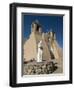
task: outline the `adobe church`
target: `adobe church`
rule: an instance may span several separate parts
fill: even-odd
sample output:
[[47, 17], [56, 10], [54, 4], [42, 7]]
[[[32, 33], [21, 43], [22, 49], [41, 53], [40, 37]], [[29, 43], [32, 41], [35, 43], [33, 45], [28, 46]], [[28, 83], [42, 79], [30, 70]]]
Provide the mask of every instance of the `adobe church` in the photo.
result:
[[47, 61], [56, 60], [56, 62], [60, 63], [63, 58], [63, 53], [62, 49], [58, 44], [57, 39], [56, 41], [56, 36], [55, 32], [52, 32], [52, 31], [44, 33], [42, 30], [42, 26], [41, 25], [38, 21], [34, 21], [33, 23], [32, 21], [31, 28], [31, 33], [29, 37], [29, 39], [27, 39], [23, 46], [23, 51], [24, 57], [23, 55], [24, 61], [29, 62], [27, 61], [33, 60], [37, 61], [38, 59], [38, 54], [39, 56], [38, 51], [39, 51], [38, 46], [39, 42], [43, 43], [42, 44], [42, 49], [41, 47], [42, 53], [41, 57], [42, 55], [42, 61], [45, 60]]

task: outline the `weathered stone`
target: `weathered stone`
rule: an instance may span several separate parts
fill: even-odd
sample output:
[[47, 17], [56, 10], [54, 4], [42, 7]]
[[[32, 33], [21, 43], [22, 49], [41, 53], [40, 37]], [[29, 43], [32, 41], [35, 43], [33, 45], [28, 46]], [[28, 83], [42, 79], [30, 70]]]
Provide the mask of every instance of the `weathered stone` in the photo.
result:
[[32, 63], [30, 61], [28, 64], [24, 65], [24, 75], [34, 75], [45, 74], [49, 74], [53, 72], [57, 69], [57, 66], [54, 66], [56, 65], [50, 62], [46, 63], [48, 62], [37, 63], [33, 63], [33, 65], [29, 65]]
[[45, 60], [49, 60], [49, 61], [53, 58], [55, 58], [57, 60], [58, 64], [63, 58], [62, 59], [63, 55], [62, 49], [58, 44], [58, 42], [57, 42], [55, 33], [51, 31], [52, 32], [48, 32], [46, 33], [42, 32], [42, 28], [41, 25], [40, 25], [35, 22], [33, 22], [31, 26], [31, 32], [29, 37], [26, 41], [23, 46], [23, 58], [25, 59], [23, 59], [25, 63], [29, 62], [30, 60], [32, 63], [33, 60], [37, 61], [37, 54], [38, 50], [37, 52], [37, 46], [39, 41], [42, 40], [43, 46], [43, 58], [41, 59]]

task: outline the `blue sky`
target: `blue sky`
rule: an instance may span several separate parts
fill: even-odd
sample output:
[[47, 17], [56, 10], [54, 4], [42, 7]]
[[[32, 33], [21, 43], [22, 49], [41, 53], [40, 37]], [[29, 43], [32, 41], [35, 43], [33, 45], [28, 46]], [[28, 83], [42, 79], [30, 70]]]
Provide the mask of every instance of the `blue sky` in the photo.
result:
[[63, 47], [63, 16], [58, 16], [48, 15], [50, 16], [46, 15], [32, 14], [24, 14], [22, 15], [23, 19], [22, 17], [22, 22], [23, 26], [22, 24], [23, 28], [22, 27], [23, 30], [23, 34], [24, 38], [28, 38], [31, 32], [31, 23], [36, 20], [40, 21], [39, 22], [42, 26], [42, 30], [43, 32], [47, 32], [51, 30], [52, 28], [52, 32], [53, 30], [56, 34], [56, 38], [60, 46]]

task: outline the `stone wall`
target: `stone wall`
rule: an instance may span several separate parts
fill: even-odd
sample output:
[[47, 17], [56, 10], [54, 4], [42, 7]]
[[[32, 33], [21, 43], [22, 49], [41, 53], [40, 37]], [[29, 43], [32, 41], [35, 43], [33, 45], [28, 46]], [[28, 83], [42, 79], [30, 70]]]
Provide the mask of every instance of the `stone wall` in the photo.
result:
[[23, 73], [25, 75], [33, 75], [46, 74], [50, 74], [57, 70], [58, 67], [57, 67], [56, 63], [43, 61], [44, 62], [39, 63], [35, 62], [30, 62], [26, 64], [25, 63], [23, 70], [24, 68]]

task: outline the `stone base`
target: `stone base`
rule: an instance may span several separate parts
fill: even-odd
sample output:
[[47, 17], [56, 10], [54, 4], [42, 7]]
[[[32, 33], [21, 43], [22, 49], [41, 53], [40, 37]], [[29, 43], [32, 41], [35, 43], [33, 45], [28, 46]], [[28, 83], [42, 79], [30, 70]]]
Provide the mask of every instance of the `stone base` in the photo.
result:
[[37, 62], [33, 61], [33, 62], [24, 63], [23, 68], [23, 75], [35, 75], [44, 74], [48, 74], [52, 73], [58, 68], [56, 63], [43, 61], [44, 62]]

